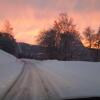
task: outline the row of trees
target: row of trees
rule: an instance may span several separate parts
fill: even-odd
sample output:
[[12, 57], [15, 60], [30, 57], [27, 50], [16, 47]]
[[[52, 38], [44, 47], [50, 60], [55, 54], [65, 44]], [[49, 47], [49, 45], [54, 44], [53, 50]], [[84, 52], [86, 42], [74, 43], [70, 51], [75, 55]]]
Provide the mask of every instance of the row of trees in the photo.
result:
[[76, 25], [74, 25], [73, 20], [72, 18], [68, 17], [68, 15], [66, 14], [60, 14], [59, 18], [58, 19], [54, 21], [54, 24], [52, 28], [46, 31], [43, 31], [40, 36], [39, 39], [41, 45], [46, 47], [47, 49], [46, 51], [50, 59], [51, 58], [57, 58], [55, 57], [62, 53], [64, 54], [62, 55], [67, 55], [63, 58], [68, 60], [70, 60], [71, 56], [71, 52], [70, 54], [72, 48], [72, 44], [73, 40], [77, 39], [78, 41], [79, 37], [79, 34], [78, 33], [80, 32], [76, 31]]
[[[60, 58], [62, 59], [61, 57], [62, 55], [64, 60], [69, 60], [73, 58], [72, 55], [73, 57], [73, 52], [76, 52], [74, 51], [79, 49], [82, 50], [83, 46], [82, 48], [82, 43], [81, 41], [83, 38], [80, 33], [76, 30], [76, 25], [73, 23], [73, 19], [66, 14], [64, 13], [62, 14], [60, 14], [59, 18], [56, 20], [55, 20], [53, 25], [52, 28], [51, 28], [47, 30], [42, 31], [38, 40], [39, 40], [41, 45], [47, 48], [46, 51], [49, 58], [54, 59], [52, 58], [56, 58], [60, 55], [61, 55]], [[100, 46], [100, 27], [99, 29], [97, 33], [98, 34], [94, 34], [94, 31], [89, 27], [87, 27], [83, 33], [83, 35], [85, 39], [85, 41], [87, 41], [89, 45], [89, 46], [87, 47], [92, 48], [93, 43], [95, 47], [99, 48]], [[77, 56], [81, 54], [78, 54], [81, 52], [82, 54], [82, 51], [81, 51], [77, 53]]]
[[[88, 53], [88, 51], [83, 49], [85, 48], [82, 44], [82, 39], [86, 39], [85, 40], [88, 45], [88, 48], [92, 48], [95, 47], [99, 49], [97, 50], [99, 53], [100, 43], [100, 27], [96, 33], [91, 27], [87, 27], [84, 31], [82, 36], [78, 30], [77, 32], [76, 26], [73, 21], [73, 19], [66, 14], [65, 13], [61, 13], [63, 14], [60, 14], [58, 19], [55, 20], [53, 25], [50, 29], [42, 31], [38, 39], [40, 45], [45, 48], [45, 53], [47, 54], [48, 58], [52, 59], [56, 59], [57, 58], [63, 60], [72, 60], [74, 57], [74, 60], [78, 58], [79, 61], [81, 57], [82, 58], [84, 57], [80, 54], [87, 55]], [[1, 33], [0, 31], [0, 48], [12, 54], [16, 52], [16, 46], [18, 49], [18, 43], [17, 45], [15, 38], [14, 40], [13, 29], [10, 24], [9, 21], [6, 21], [3, 29]], [[83, 36], [85, 37], [82, 37]]]

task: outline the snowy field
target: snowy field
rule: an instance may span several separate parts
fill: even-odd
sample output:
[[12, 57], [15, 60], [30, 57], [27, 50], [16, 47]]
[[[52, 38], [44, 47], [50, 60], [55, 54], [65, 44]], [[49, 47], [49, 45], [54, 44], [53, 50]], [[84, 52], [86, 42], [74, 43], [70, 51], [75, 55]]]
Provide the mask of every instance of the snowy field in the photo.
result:
[[[84, 97], [99, 96], [100, 98], [100, 63], [91, 62], [87, 62], [71, 61], [59, 61], [55, 60], [51, 61], [52, 60], [42, 61], [33, 60], [23, 59], [19, 60], [12, 56], [2, 51], [0, 51], [0, 97], [2, 97], [2, 96], [7, 89], [8, 89], [18, 76], [20, 73], [23, 67], [23, 61], [31, 64], [31, 66], [35, 66], [34, 69], [40, 71], [41, 72], [40, 75], [44, 80], [45, 84], [50, 88], [46, 82], [48, 82], [49, 81], [54, 89], [61, 98], [67, 98]], [[37, 85], [40, 83], [36, 83]], [[31, 67], [28, 68], [32, 69]], [[36, 75], [38, 74], [37, 72]], [[34, 75], [33, 77], [35, 77]], [[39, 89], [38, 91], [40, 91]], [[36, 66], [36, 69], [35, 68]]]

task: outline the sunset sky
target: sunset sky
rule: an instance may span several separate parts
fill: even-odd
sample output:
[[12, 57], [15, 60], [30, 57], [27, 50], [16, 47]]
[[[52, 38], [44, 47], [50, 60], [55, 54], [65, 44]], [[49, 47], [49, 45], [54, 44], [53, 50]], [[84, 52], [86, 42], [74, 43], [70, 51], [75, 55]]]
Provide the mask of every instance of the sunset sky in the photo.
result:
[[81, 31], [87, 26], [90, 26], [94, 28], [94, 29], [99, 27], [100, 23], [100, 0], [0, 0], [0, 28], [2, 28], [2, 26], [5, 20], [9, 20], [11, 24], [14, 29], [15, 37], [17, 40], [18, 41], [24, 42], [32, 44], [36, 44], [35, 39], [36, 39], [38, 35], [41, 30], [49, 28], [53, 23], [54, 20], [58, 17], [59, 13], [68, 13], [69, 16], [73, 17], [75, 25], [76, 24], [77, 24], [77, 28], [80, 32]]

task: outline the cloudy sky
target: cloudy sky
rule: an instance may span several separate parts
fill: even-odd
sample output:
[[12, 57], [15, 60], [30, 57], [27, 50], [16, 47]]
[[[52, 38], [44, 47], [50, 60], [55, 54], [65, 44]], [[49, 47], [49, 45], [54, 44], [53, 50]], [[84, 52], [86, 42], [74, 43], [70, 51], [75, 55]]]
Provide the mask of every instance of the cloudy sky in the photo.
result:
[[54, 20], [58, 17], [59, 13], [66, 13], [74, 19], [74, 23], [77, 24], [77, 28], [80, 32], [81, 31], [87, 26], [90, 26], [94, 28], [94, 29], [98, 27], [99, 27], [100, 23], [100, 0], [0, 0], [0, 27], [2, 27], [2, 26], [5, 21], [5, 20], [9, 20], [14, 29], [15, 37], [17, 40], [18, 41], [25, 42], [33, 44], [35, 44], [35, 39], [40, 31], [49, 27], [52, 25]]

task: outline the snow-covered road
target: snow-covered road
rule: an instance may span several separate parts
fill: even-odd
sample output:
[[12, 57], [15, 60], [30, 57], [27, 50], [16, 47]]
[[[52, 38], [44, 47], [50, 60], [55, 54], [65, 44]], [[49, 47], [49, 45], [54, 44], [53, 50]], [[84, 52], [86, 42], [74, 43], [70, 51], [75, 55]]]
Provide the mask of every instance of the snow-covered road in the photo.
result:
[[95, 96], [100, 97], [100, 63], [89, 62], [85, 62], [67, 61], [59, 61], [55, 60], [51, 61], [52, 60], [43, 61], [31, 60], [25, 59], [19, 60], [14, 57], [7, 54], [1, 51], [0, 52], [0, 96], [0, 100], [60, 100], [64, 98], [71, 98], [88, 97]]
[[43, 72], [44, 71], [39, 70], [36, 66], [28, 62], [25, 62], [25, 65], [23, 70], [21, 74], [18, 78], [17, 80], [9, 90], [8, 93], [5, 94], [3, 98], [3, 100], [59, 100], [60, 98], [59, 94], [58, 94], [56, 89], [54, 88], [52, 83], [50, 82], [53, 80], [48, 80], [46, 76], [42, 76]]

